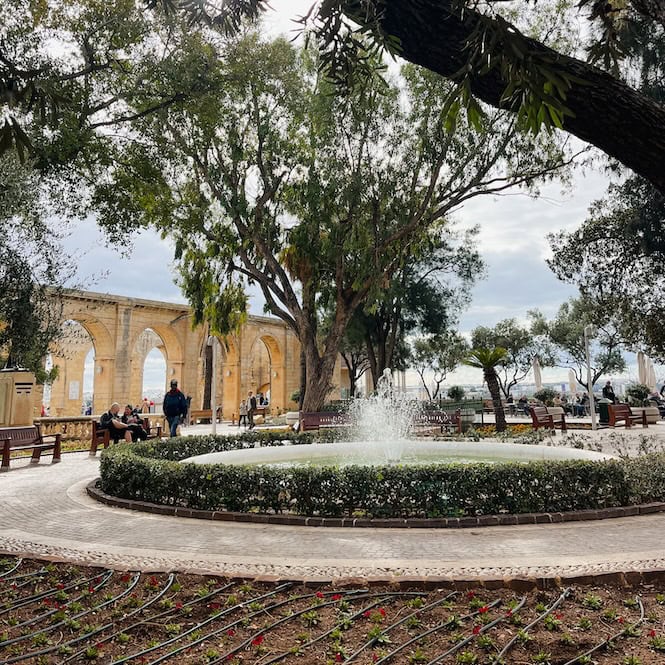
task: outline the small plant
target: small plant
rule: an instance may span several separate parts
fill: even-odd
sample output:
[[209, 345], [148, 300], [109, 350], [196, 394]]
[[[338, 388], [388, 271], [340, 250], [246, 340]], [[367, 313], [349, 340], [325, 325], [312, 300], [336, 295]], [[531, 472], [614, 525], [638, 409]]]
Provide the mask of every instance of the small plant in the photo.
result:
[[480, 635], [477, 639], [477, 643], [478, 647], [486, 651], [490, 651], [496, 648], [495, 642], [492, 639], [492, 638], [486, 635]]
[[311, 610], [302, 614], [301, 616], [306, 625], [311, 627], [320, 624], [320, 616], [316, 610]]
[[257, 612], [263, 609], [263, 604], [257, 601], [254, 601], [248, 605], [248, 608], [253, 612]]
[[422, 625], [422, 621], [416, 616], [410, 616], [406, 621], [405, 623], [406, 627], [410, 629], [414, 629], [419, 627]]
[[427, 662], [429, 659], [422, 650], [418, 647], [408, 658], [408, 663], [418, 663]]
[[624, 658], [622, 662], [622, 665], [642, 665], [642, 662], [640, 658], [636, 656], [631, 655]]
[[88, 660], [96, 660], [99, 656], [99, 651], [97, 647], [93, 646], [91, 646], [86, 649], [84, 653], [84, 658]]
[[623, 605], [626, 607], [630, 608], [634, 608], [638, 607], [638, 603], [637, 599], [633, 598], [628, 598], [623, 601]]
[[414, 609], [418, 609], [422, 607], [424, 604], [423, 598], [417, 597], [416, 598], [408, 599], [406, 602], [407, 607]]
[[541, 651], [533, 657], [533, 663], [541, 665], [551, 665], [551, 661], [552, 655], [548, 652]]
[[478, 659], [476, 655], [471, 652], [467, 651], [462, 651], [464, 652], [459, 653], [456, 658], [456, 662], [462, 664], [469, 664], [473, 665], [477, 663]]
[[650, 647], [656, 651], [665, 652], [665, 638], [661, 636], [653, 636], [649, 643]]
[[543, 624], [546, 629], [550, 631], [555, 631], [559, 630], [562, 622], [553, 615], [549, 613], [543, 620]]
[[518, 641], [523, 644], [525, 644], [533, 640], [533, 638], [527, 631], [520, 629], [518, 631], [516, 636]]
[[119, 633], [116, 638], [117, 642], [121, 644], [127, 644], [131, 639], [130, 635], [129, 635], [125, 633]]
[[573, 637], [569, 633], [565, 633], [561, 635], [560, 640], [561, 643], [567, 646], [574, 646], [576, 643]]
[[216, 650], [211, 648], [212, 649], [209, 649], [205, 652], [204, 657], [208, 663], [219, 658], [220, 653]]
[[649, 387], [644, 384], [634, 383], [629, 385], [625, 389], [625, 393], [631, 406], [639, 407], [648, 406], [648, 397], [651, 391], [650, 391]]
[[166, 624], [165, 626], [165, 630], [167, 634], [173, 636], [179, 634], [181, 631], [181, 625], [179, 624]]
[[618, 614], [616, 609], [612, 608], [607, 608], [602, 614], [603, 618], [613, 621], [617, 618]]
[[390, 639], [382, 630], [380, 626], [376, 625], [368, 631], [367, 636], [374, 644], [380, 644], [382, 645], [390, 643]]
[[577, 625], [580, 630], [587, 631], [591, 629], [593, 625], [592, 621], [587, 617], [581, 617]]
[[586, 608], [597, 610], [601, 608], [603, 603], [602, 599], [598, 595], [588, 594], [582, 599], [582, 606]]

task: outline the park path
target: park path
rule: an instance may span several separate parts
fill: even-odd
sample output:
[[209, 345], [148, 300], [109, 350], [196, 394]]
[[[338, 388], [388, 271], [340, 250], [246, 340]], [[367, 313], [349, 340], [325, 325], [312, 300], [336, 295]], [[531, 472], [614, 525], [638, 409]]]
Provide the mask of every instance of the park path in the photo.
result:
[[127, 569], [160, 570], [183, 570], [251, 576], [275, 576], [302, 579], [327, 579], [358, 576], [383, 578], [408, 577], [451, 577], [455, 579], [574, 576], [613, 572], [665, 570], [665, 514], [573, 523], [454, 529], [376, 529], [324, 528], [215, 522], [149, 514], [101, 505], [86, 495], [85, 486], [98, 475], [98, 460], [82, 453], [64, 455], [61, 464], [28, 465], [27, 460], [12, 461], [12, 469], [0, 477], [0, 552], [70, 560], [78, 563]]

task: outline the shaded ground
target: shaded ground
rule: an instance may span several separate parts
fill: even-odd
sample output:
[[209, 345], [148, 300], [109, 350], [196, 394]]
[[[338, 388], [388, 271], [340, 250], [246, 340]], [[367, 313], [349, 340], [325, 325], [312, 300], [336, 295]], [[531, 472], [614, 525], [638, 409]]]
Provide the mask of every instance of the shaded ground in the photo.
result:
[[477, 663], [544, 664], [585, 663], [638, 665], [665, 662], [665, 595], [662, 588], [646, 587], [633, 590], [605, 587], [581, 587], [520, 595], [511, 591], [474, 590], [465, 592], [401, 590], [394, 587], [350, 588], [312, 587], [230, 581], [223, 577], [119, 572], [5, 557], [0, 562], [0, 662], [7, 663], [251, 663], [257, 665], [272, 663]]

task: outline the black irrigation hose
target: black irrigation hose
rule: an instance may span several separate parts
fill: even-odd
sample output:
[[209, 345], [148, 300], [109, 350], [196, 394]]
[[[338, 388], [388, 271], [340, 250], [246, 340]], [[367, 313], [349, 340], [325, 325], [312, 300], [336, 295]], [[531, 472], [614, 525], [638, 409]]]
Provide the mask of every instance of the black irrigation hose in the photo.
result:
[[[390, 631], [406, 622], [411, 618], [423, 613], [440, 605], [457, 595], [457, 592], [452, 592], [443, 598], [426, 605], [407, 615], [398, 621], [389, 626], [381, 632], [381, 636], [387, 635]], [[361, 652], [370, 647], [377, 642], [377, 638], [374, 638], [363, 645], [349, 656], [345, 658], [344, 663], [351, 663]]]
[[589, 650], [577, 656], [571, 660], [567, 661], [564, 665], [572, 665], [578, 662], [583, 658], [589, 656], [599, 650], [606, 647], [610, 643], [637, 628], [645, 619], [644, 607], [639, 595], [636, 599], [640, 609], [640, 617], [637, 621], [616, 634], [605, 640]]
[[[3, 662], [2, 665], [6, 665], [23, 660], [47, 654], [65, 647], [73, 645], [97, 635], [105, 630], [114, 624], [111, 623], [78, 637], [58, 645], [51, 646], [51, 647], [12, 658]], [[166, 585], [162, 591], [142, 607], [148, 606], [163, 596], [173, 583], [176, 576], [172, 573], [169, 577]]]
[[[292, 620], [314, 609], [329, 607], [336, 605], [338, 601], [335, 600], [330, 602], [319, 604], [316, 608], [308, 607], [302, 609], [278, 620], [256, 632], [251, 635], [232, 650], [223, 654], [216, 659], [209, 661], [208, 665], [214, 665], [227, 659], [240, 650], [250, 645], [260, 636], [272, 631], [279, 626]], [[378, 604], [386, 599], [395, 595], [394, 593], [376, 594], [368, 594], [356, 597], [356, 599], [369, 598], [378, 596], [377, 600], [368, 607], [362, 609], [363, 612]]]
[[[35, 581], [31, 578], [39, 577], [43, 577], [47, 575], [47, 571], [43, 568], [39, 570], [5, 579], [6, 582], [12, 581], [8, 588], [6, 585], [5, 588], [1, 593], [3, 595], [30, 585]], [[16, 580], [27, 580], [19, 584], [16, 584]]]
[[[363, 607], [357, 612], [347, 617], [348, 620], [353, 621], [361, 616], [366, 612], [370, 610], [381, 602], [385, 596], [381, 594], [367, 594], [364, 596], [357, 596], [354, 600], [362, 598], [368, 598], [379, 595], [382, 596], [372, 603]], [[301, 645], [302, 650], [308, 648], [325, 638], [337, 629], [341, 628], [344, 624], [343, 622], [337, 624], [332, 628], [313, 639]], [[278, 662], [291, 654], [290, 650], [272, 657], [269, 661], [261, 662], [261, 665], [269, 665]], [[268, 632], [273, 627], [267, 627], [264, 632]]]
[[[453, 654], [458, 651], [466, 645], [476, 639], [476, 637], [488, 631], [495, 626], [506, 620], [506, 616], [502, 616], [481, 627], [478, 633], [473, 633], [465, 638], [443, 653], [428, 662], [427, 665], [436, 665], [442, 661], [446, 657]], [[517, 606], [511, 611], [519, 611], [524, 605], [526, 601], [526, 596], [523, 596]]]
[[0, 573], [0, 579], [4, 579], [8, 577], [9, 576], [20, 567], [23, 561], [23, 558], [19, 558], [14, 566], [6, 571]]
[[[119, 594], [108, 600], [100, 604], [48, 626], [37, 631], [12, 638], [0, 643], [0, 647], [2, 647], [31, 638], [33, 638], [37, 635], [48, 633], [62, 626], [65, 626], [70, 621], [76, 620], [82, 617], [100, 610], [107, 606], [116, 602], [131, 592], [137, 586], [141, 573], [136, 573], [130, 585]], [[45, 615], [42, 615], [22, 624], [18, 624], [15, 627], [21, 626], [36, 622], [44, 617], [62, 610], [53, 610]], [[108, 577], [104, 582], [108, 581]]]
[[[72, 589], [95, 580], [102, 576], [98, 573], [97, 575], [79, 580], [60, 589], [52, 587], [43, 592], [19, 599], [15, 602], [1, 610], [0, 615], [6, 614], [6, 613], [50, 596], [58, 593], [62, 591], [66, 592]], [[113, 573], [113, 571], [106, 571], [107, 577], [98, 587], [94, 587], [95, 591], [103, 585]]]
[[[401, 645], [376, 662], [375, 665], [381, 665], [389, 661], [394, 656], [410, 645], [417, 642], [435, 632], [452, 624], [455, 618], [454, 616], [449, 619], [418, 635]], [[481, 612], [478, 610], [456, 618], [460, 621], [468, 619], [477, 616]], [[502, 600], [498, 599], [485, 606], [489, 609], [500, 604]]]
[[[570, 587], [564, 589], [559, 598], [542, 613], [528, 625], [522, 629], [523, 634], [527, 632], [535, 625], [558, 608], [563, 601], [570, 595], [571, 589]], [[517, 640], [519, 636], [519, 632], [508, 642], [504, 646], [497, 656], [497, 660], [503, 658]]]
[[[206, 619], [188, 630], [160, 644], [145, 649], [139, 652], [123, 658], [119, 660], [113, 661], [111, 665], [117, 665], [136, 658], [142, 658], [146, 654], [154, 651], [181, 639], [186, 636], [222, 617], [237, 610], [247, 604], [259, 601], [272, 596], [291, 587], [293, 583], [286, 583], [278, 587], [272, 591], [263, 595], [248, 599]], [[198, 640], [172, 651], [152, 662], [155, 663], [161, 662], [172, 655], [190, 647], [204, 640]], [[215, 631], [210, 634], [214, 634], [221, 631]]]
[[[175, 579], [175, 574], [171, 574], [168, 581], [168, 586], [158, 594], [128, 614], [124, 615], [119, 621], [115, 621], [106, 624], [99, 629], [103, 631], [113, 627], [117, 624], [130, 618], [143, 611], [159, 600], [170, 587]], [[113, 633], [104, 638], [105, 642], [110, 641], [118, 635], [131, 630], [148, 622], [172, 613], [172, 607], [155, 615], [149, 617]], [[187, 606], [193, 604], [222, 591], [235, 584], [231, 583], [210, 593], [203, 597], [189, 602], [183, 606]], [[72, 661], [85, 652], [85, 648], [71, 655], [63, 661], [63, 664]]]

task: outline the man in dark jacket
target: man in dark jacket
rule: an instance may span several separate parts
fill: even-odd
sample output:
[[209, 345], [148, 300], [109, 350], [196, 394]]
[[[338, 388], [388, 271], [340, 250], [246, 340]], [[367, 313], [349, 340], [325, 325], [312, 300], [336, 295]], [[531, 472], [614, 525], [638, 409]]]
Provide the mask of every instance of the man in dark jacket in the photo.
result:
[[172, 437], [176, 436], [177, 428], [181, 421], [187, 413], [187, 402], [183, 393], [179, 390], [177, 381], [174, 378], [170, 383], [170, 389], [166, 394], [163, 401], [163, 412], [169, 425], [170, 435]]
[[257, 400], [252, 391], [248, 391], [247, 408], [247, 413], [249, 425], [249, 430], [251, 430], [255, 427], [254, 420], [254, 416], [257, 410]]
[[98, 430], [108, 429], [110, 433], [110, 437], [116, 444], [121, 438], [128, 442], [132, 442], [132, 436], [127, 424], [123, 422], [119, 413], [120, 405], [115, 401], [106, 413], [102, 414]]

